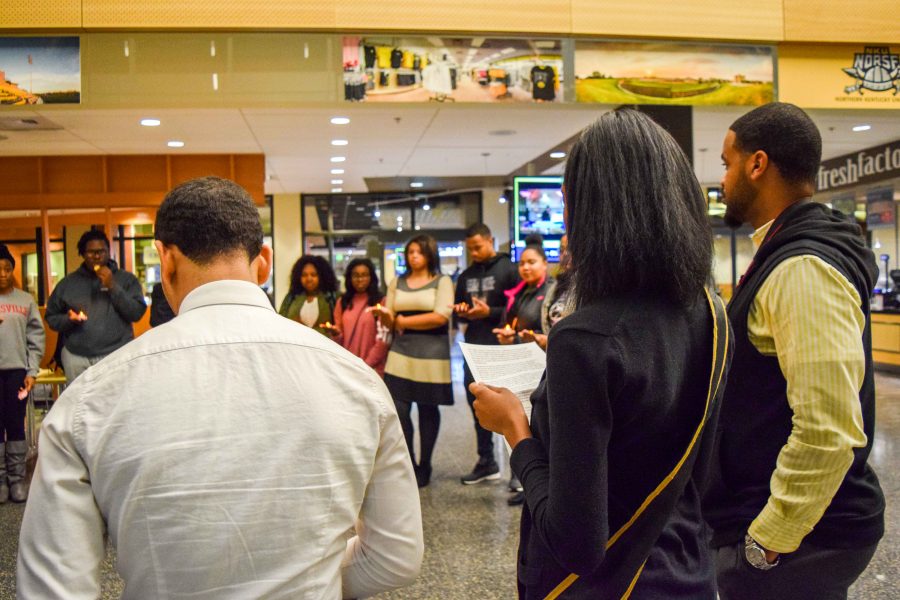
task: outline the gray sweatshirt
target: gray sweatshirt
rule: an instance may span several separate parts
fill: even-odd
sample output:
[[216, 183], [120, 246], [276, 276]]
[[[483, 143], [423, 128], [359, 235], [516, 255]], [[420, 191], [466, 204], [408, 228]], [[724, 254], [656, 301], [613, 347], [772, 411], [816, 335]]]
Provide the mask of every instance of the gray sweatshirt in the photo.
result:
[[44, 354], [45, 344], [45, 333], [43, 323], [35, 301], [31, 295], [15, 287], [9, 294], [0, 294], [0, 366], [2, 370], [25, 369], [28, 375], [36, 376]]
[[[117, 267], [114, 261], [109, 261], [109, 266], [113, 271], [115, 286], [108, 290], [103, 290], [98, 277], [83, 264], [79, 268], [62, 279], [55, 287], [48, 301], [45, 315], [48, 325], [65, 336], [64, 347], [73, 354], [89, 357], [104, 356], [123, 346], [134, 338], [132, 323], [140, 320], [146, 310], [141, 284], [134, 275]], [[82, 311], [88, 316], [86, 321], [77, 323], [69, 320], [68, 315], [69, 308], [76, 312]]]

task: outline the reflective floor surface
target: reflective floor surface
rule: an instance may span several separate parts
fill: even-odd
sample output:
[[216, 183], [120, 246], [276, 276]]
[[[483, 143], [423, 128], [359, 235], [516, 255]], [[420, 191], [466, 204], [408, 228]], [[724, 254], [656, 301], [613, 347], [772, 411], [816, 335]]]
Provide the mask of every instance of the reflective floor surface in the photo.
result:
[[[460, 365], [454, 360], [456, 405], [442, 409], [442, 425], [436, 451], [432, 484], [421, 491], [426, 549], [422, 574], [414, 585], [399, 591], [379, 595], [378, 599], [503, 599], [515, 597], [515, 557], [520, 509], [506, 505], [508, 477], [472, 486], [462, 486], [458, 478], [472, 468], [476, 458], [471, 416], [462, 391]], [[851, 590], [850, 599], [892, 600], [900, 595], [900, 493], [900, 377], [879, 374], [876, 379], [878, 398], [878, 422], [872, 460], [888, 499], [887, 531], [869, 568]], [[0, 504], [0, 600], [14, 598], [15, 561], [18, 533], [25, 505]], [[104, 566], [104, 598], [117, 598], [123, 586], [115, 573], [112, 554]]]

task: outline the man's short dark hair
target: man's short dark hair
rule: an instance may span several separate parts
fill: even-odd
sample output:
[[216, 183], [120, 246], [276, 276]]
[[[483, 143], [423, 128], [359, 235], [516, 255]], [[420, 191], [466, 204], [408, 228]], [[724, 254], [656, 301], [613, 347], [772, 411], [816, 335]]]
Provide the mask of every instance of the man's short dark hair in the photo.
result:
[[476, 223], [471, 225], [466, 229], [465, 236], [466, 239], [477, 236], [480, 236], [486, 238], [492, 238], [492, 233], [488, 226], [483, 223]]
[[110, 241], [104, 232], [100, 230], [92, 229], [83, 233], [78, 242], [77, 243], [77, 249], [80, 256], [84, 256], [87, 244], [92, 241], [97, 240], [103, 241], [108, 251], [110, 247]]
[[175, 245], [188, 258], [199, 265], [208, 264], [218, 257], [230, 255], [236, 252], [245, 252], [249, 262], [258, 256], [262, 247], [263, 233], [257, 208], [247, 191], [233, 181], [211, 176], [191, 180], [179, 185], [169, 192], [157, 212], [155, 231], [155, 237], [166, 245]]
[[775, 102], [761, 106], [737, 119], [730, 128], [736, 135], [735, 148], [742, 152], [751, 153], [761, 150], [766, 153], [770, 162], [775, 165], [782, 176], [788, 183], [815, 183], [821, 160], [822, 142], [820, 133], [814, 122], [803, 110], [792, 104]]

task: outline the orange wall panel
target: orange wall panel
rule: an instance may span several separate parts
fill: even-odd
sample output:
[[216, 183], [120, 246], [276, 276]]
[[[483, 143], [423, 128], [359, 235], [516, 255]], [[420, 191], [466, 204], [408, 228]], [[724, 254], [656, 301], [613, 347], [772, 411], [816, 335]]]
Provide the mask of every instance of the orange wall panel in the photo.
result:
[[42, 157], [44, 187], [43, 192], [48, 193], [103, 193], [105, 188], [103, 160], [103, 156], [54, 156], [56, 157]]
[[265, 193], [264, 189], [265, 177], [265, 160], [263, 155], [234, 155], [234, 180], [240, 183], [250, 194], [256, 203], [260, 205], [264, 204], [265, 200]]
[[38, 157], [0, 157], [0, 194], [9, 193], [38, 193], [40, 189], [40, 166]]
[[146, 0], [127, 2], [120, 0], [82, 0], [84, 28], [170, 29], [261, 28], [283, 29], [288, 28], [309, 29], [335, 28], [335, 2], [326, 0], [269, 0], [265, 1], [227, 0]]
[[149, 192], [167, 189], [166, 164], [166, 156], [122, 155], [124, 156], [107, 156], [108, 192]]
[[186, 155], [184, 156], [171, 156], [171, 183], [172, 187], [194, 178], [209, 176], [215, 176], [232, 179], [230, 156], [226, 155]]
[[819, 0], [783, 0], [784, 6], [785, 41], [804, 41], [851, 42], [871, 45], [886, 44], [900, 44], [900, 21], [897, 16], [900, 5], [896, 0], [855, 0], [851, 2], [823, 2]]
[[82, 8], [82, 0], [0, 0], [0, 28], [25, 29], [48, 28], [78, 28], [82, 26], [81, 12]]
[[571, 0], [572, 12], [572, 33], [587, 35], [608, 35], [638, 37], [685, 38], [726, 40], [780, 41], [784, 36], [782, 0], [757, 0], [751, 3], [743, 0], [683, 0], [677, 3], [664, 0]]

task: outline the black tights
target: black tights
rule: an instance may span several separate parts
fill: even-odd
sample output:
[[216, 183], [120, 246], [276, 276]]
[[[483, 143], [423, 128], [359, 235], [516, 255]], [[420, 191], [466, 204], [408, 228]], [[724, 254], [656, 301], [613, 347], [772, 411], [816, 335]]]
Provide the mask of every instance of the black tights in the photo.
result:
[[[430, 466], [433, 452], [440, 428], [440, 417], [439, 406], [417, 403], [420, 440], [420, 459], [418, 463], [421, 466]], [[414, 429], [410, 414], [412, 403], [395, 400], [395, 404], [411, 458], [415, 466], [416, 463], [413, 442]]]
[[[24, 386], [25, 370], [21, 369], [13, 369], [9, 370], [0, 370], [0, 444], [4, 443], [4, 431], [7, 442], [25, 440], [25, 433], [24, 422], [26, 410], [26, 400], [18, 400], [18, 390]], [[1, 455], [0, 460], [4, 460]]]

